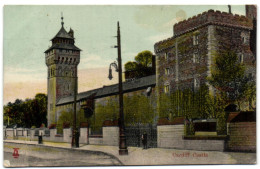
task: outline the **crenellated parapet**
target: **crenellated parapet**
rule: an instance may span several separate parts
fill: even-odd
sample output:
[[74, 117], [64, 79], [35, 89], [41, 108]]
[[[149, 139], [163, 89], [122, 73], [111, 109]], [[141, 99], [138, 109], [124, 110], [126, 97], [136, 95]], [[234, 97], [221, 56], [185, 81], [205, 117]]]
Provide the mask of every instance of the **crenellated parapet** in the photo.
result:
[[174, 25], [174, 35], [178, 35], [195, 28], [200, 26], [210, 24], [214, 24], [224, 26], [240, 27], [246, 29], [252, 29], [253, 25], [252, 19], [249, 18], [245, 16], [241, 15], [234, 14], [230, 13], [211, 10], [206, 11], [208, 12], [204, 12], [201, 14], [196, 15], [198, 16], [194, 16], [183, 21], [179, 22]]
[[252, 30], [253, 28], [253, 23], [252, 19], [242, 15], [232, 14], [225, 12], [216, 11], [212, 10], [208, 10], [208, 11], [202, 13], [187, 19], [187, 20], [182, 21], [175, 24], [173, 30], [174, 28], [174, 36], [173, 36], [169, 38], [158, 42], [154, 44], [155, 53], [157, 53], [167, 49], [173, 47], [177, 37], [178, 37], [184, 34], [195, 31], [203, 27], [210, 25], [217, 25], [225, 27], [232, 27], [237, 29], [241, 29]]

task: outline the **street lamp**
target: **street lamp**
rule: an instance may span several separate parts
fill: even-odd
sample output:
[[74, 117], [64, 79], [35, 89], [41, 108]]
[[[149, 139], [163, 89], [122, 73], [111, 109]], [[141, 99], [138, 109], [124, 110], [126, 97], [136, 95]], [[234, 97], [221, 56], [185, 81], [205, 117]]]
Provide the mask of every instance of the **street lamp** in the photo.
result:
[[119, 80], [119, 138], [120, 136], [119, 143], [119, 155], [128, 155], [128, 150], [126, 144], [126, 140], [124, 124], [124, 120], [123, 105], [123, 97], [122, 80], [122, 76], [121, 51], [120, 33], [119, 21], [117, 24], [118, 27], [117, 32], [117, 46], [114, 47], [118, 49], [118, 57], [117, 62], [118, 60], [118, 66], [116, 62], [111, 63], [109, 67], [109, 75], [108, 77], [111, 81], [112, 77], [113, 79], [111, 66], [115, 67], [116, 71], [118, 72]]
[[112, 70], [111, 66], [113, 66], [115, 69], [117, 73], [119, 71], [118, 68], [116, 61], [112, 63], [111, 63], [109, 67], [109, 77], [108, 75], [109, 80], [112, 80], [113, 76], [112, 75]]

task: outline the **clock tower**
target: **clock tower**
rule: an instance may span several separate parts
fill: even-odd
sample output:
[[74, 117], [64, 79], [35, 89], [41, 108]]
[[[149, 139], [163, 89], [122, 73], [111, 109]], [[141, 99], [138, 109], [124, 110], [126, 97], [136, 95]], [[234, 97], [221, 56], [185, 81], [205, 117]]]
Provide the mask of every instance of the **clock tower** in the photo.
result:
[[80, 61], [80, 49], [75, 46], [74, 32], [71, 28], [68, 33], [64, 28], [63, 16], [61, 17], [62, 21], [61, 24], [61, 28], [54, 38], [51, 39], [52, 43], [51, 47], [45, 51], [45, 61], [48, 68], [47, 91], [48, 89], [48, 108], [47, 112], [48, 125], [50, 125], [57, 122], [58, 119], [56, 111], [56, 105], [60, 99], [66, 97], [70, 96], [74, 96], [75, 87], [78, 87], [76, 82], [77, 78], [77, 67]]

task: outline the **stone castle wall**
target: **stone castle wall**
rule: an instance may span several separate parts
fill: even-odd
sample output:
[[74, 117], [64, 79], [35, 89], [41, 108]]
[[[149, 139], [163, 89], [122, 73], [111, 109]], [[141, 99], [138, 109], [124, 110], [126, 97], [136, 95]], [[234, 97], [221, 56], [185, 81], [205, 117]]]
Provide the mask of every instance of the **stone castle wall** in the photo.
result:
[[230, 137], [227, 145], [228, 149], [228, 150], [237, 151], [251, 151], [255, 152], [256, 150], [256, 122], [237, 122], [235, 123], [230, 123], [229, 126], [229, 133]]
[[246, 16], [241, 15], [241, 16], [236, 14], [236, 15], [231, 14], [224, 12], [223, 12], [211, 10], [202, 13], [192, 17], [180, 22], [174, 25], [174, 35], [182, 34], [183, 33], [187, 31], [193, 29], [197, 29], [195, 28], [200, 27], [207, 24], [218, 24], [224, 26], [226, 25], [231, 26], [239, 27], [243, 28], [250, 29], [252, 28], [253, 24], [251, 19], [246, 17]]
[[[208, 11], [178, 23], [174, 25], [175, 35], [172, 37], [154, 44], [154, 48], [156, 55], [157, 65], [157, 87], [159, 92], [164, 92], [164, 87], [169, 84], [171, 93], [177, 89], [183, 89], [187, 88], [192, 89], [196, 88], [195, 81], [198, 85], [198, 87], [207, 82], [206, 78], [211, 75], [211, 69], [214, 64], [214, 58], [217, 53], [225, 52], [229, 49], [236, 52], [236, 53], [240, 61], [241, 57], [246, 67], [246, 74], [251, 74], [255, 79], [256, 71], [255, 57], [250, 49], [250, 34], [253, 27], [253, 24], [251, 19], [244, 16], [235, 15], [217, 11], [210, 10]], [[194, 43], [194, 39], [197, 35], [198, 43]], [[196, 52], [198, 56], [197, 61], [194, 61]], [[169, 74], [166, 74], [167, 67], [169, 70]]]

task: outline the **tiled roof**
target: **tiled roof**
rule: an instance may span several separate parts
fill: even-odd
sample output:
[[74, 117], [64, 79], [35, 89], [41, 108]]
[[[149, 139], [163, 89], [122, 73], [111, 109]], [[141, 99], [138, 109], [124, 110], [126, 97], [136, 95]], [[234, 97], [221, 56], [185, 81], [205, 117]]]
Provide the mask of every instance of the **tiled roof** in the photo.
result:
[[70, 39], [74, 39], [74, 38], [70, 36], [64, 28], [63, 26], [62, 26], [58, 33], [55, 35], [56, 36], [51, 39], [53, 40], [55, 38], [63, 38]]
[[[156, 82], [156, 80], [155, 75], [150, 75], [152, 76], [149, 76], [133, 80], [133, 81], [124, 82], [123, 85], [123, 90], [125, 93], [133, 91], [135, 91], [146, 88], [151, 86], [155, 86]], [[104, 86], [101, 88], [96, 89], [84, 92], [78, 94], [77, 99], [77, 101], [88, 98], [92, 96], [94, 96], [94, 98], [99, 98], [118, 94], [118, 84], [113, 84], [115, 85], [105, 86]], [[74, 98], [73, 96], [71, 96], [64, 98], [60, 99], [56, 105], [60, 105], [70, 103], [72, 103]]]
[[61, 43], [57, 44], [59, 43], [55, 44], [53, 44], [50, 48], [45, 51], [45, 53], [46, 53], [51, 50], [54, 49], [65, 49], [72, 50], [81, 51], [79, 48], [72, 44]]

